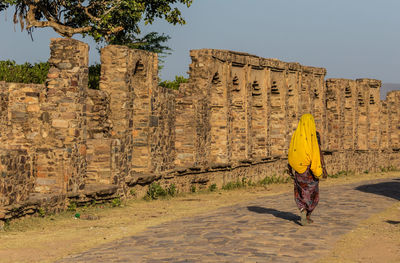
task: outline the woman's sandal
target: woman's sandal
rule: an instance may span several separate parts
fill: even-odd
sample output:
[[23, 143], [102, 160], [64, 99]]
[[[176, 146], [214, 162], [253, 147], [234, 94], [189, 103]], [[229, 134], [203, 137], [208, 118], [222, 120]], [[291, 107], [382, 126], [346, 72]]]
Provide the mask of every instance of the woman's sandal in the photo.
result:
[[307, 217], [307, 213], [305, 209], [301, 209], [303, 210], [300, 210], [300, 215], [301, 219], [300, 221], [300, 225], [304, 226], [307, 225], [308, 222]]

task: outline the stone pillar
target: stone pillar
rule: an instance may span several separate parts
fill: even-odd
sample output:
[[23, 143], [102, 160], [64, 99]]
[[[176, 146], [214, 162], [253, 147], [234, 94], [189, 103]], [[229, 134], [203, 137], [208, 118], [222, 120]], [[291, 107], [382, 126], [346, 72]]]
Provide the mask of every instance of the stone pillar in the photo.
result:
[[369, 122], [369, 115], [368, 117], [369, 105], [369, 86], [360, 79], [356, 81], [357, 85], [357, 106], [358, 110], [357, 111], [357, 119], [356, 150], [368, 150], [368, 144]]
[[312, 113], [315, 119], [316, 126], [316, 130], [319, 131], [322, 137], [321, 139], [322, 143], [322, 148], [326, 147], [325, 146], [325, 142], [327, 137], [325, 133], [326, 123], [325, 119], [326, 117], [326, 106], [325, 104], [326, 100], [325, 95], [326, 97], [326, 90], [325, 83], [324, 79], [326, 74], [326, 70], [321, 68], [312, 68], [313, 73], [311, 96], [312, 104], [313, 106]]
[[188, 167], [193, 167], [195, 162], [196, 140], [195, 141], [196, 131], [195, 96], [193, 95], [193, 91], [187, 83], [180, 85], [179, 90], [176, 97], [176, 109], [175, 134], [176, 138], [175, 145], [176, 154], [175, 165], [177, 169], [184, 169]]
[[262, 68], [253, 68], [250, 73], [250, 93], [252, 101], [251, 106], [251, 132], [250, 137], [252, 141], [252, 151], [251, 155], [252, 159], [257, 160], [263, 159], [267, 157], [268, 130], [267, 113], [268, 108], [267, 105], [267, 86], [268, 79], [267, 75], [268, 73], [266, 69]]
[[311, 90], [312, 73], [309, 68], [309, 67], [302, 66], [301, 71], [301, 76], [300, 81], [301, 85], [299, 101], [299, 111], [298, 109], [299, 115], [299, 119], [303, 114], [312, 113], [312, 102], [310, 94]]
[[379, 113], [380, 111], [380, 116], [379, 120], [380, 126], [380, 150], [385, 151], [389, 150], [389, 125], [388, 110], [387, 101], [385, 100], [386, 101], [381, 101], [380, 108]]
[[389, 125], [389, 148], [393, 150], [399, 150], [400, 148], [400, 109], [399, 105], [400, 101], [400, 92], [398, 91], [392, 91], [387, 94], [387, 98], [386, 101], [387, 101]]
[[381, 132], [381, 128], [380, 121], [381, 115], [380, 111], [381, 107], [380, 95], [381, 81], [377, 80], [369, 79], [364, 79], [360, 82], [364, 82], [368, 89], [368, 93], [367, 97], [368, 107], [369, 130], [368, 135], [368, 150], [380, 150]]
[[[110, 111], [108, 119], [110, 123], [110, 142], [102, 141], [106, 144], [110, 144], [110, 164], [109, 179], [104, 182], [108, 183], [118, 184], [131, 170], [132, 152], [133, 120], [132, 122], [133, 110], [133, 101], [134, 97], [132, 87], [129, 82], [130, 74], [133, 74], [133, 66], [129, 58], [129, 48], [125, 46], [110, 45], [101, 50], [101, 69], [100, 90], [106, 93], [109, 98], [109, 109]], [[102, 149], [106, 150], [106, 146], [103, 145]], [[93, 143], [98, 145], [98, 140]]]
[[52, 188], [52, 192], [77, 191], [84, 188], [84, 179], [86, 171], [86, 115], [85, 102], [87, 95], [88, 71], [88, 45], [73, 39], [52, 39], [50, 44], [51, 54], [49, 61], [51, 67], [49, 71], [47, 82], [47, 98], [46, 102], [42, 104], [42, 115], [43, 127], [42, 134], [44, 144], [38, 146], [38, 175], [36, 187]]
[[286, 122], [286, 94], [287, 90], [285, 78], [286, 73], [283, 68], [271, 68], [270, 79], [271, 79], [269, 97], [270, 101], [269, 136], [269, 144], [271, 148], [270, 153], [272, 157], [286, 157], [287, 149], [285, 149], [286, 143], [286, 131], [287, 127]]
[[219, 63], [214, 67], [218, 69], [212, 75], [210, 89], [210, 141], [211, 139], [210, 148], [210, 158], [211, 166], [222, 166], [227, 165], [229, 161], [228, 138], [228, 102], [227, 75], [228, 63]]
[[153, 114], [152, 94], [158, 85], [158, 61], [157, 54], [152, 53], [139, 50], [130, 50], [129, 57], [129, 63], [131, 63], [133, 67], [133, 71], [129, 78], [130, 84], [129, 88], [134, 91], [133, 105], [132, 106], [133, 111], [131, 121], [132, 121], [133, 129], [132, 166], [133, 171], [141, 173], [149, 173], [157, 170], [157, 163], [153, 162], [151, 147], [151, 128], [157, 127], [159, 116]]
[[247, 121], [246, 106], [247, 102], [246, 81], [246, 73], [244, 68], [244, 64], [235, 63], [232, 67], [231, 75], [232, 73], [230, 97], [228, 98], [231, 115], [229, 120], [230, 130], [230, 137], [232, 153], [231, 158], [232, 162], [236, 163], [248, 160], [247, 127]]
[[109, 95], [110, 105], [110, 115], [109, 119], [112, 127], [111, 132], [111, 177], [113, 182], [116, 183], [123, 181], [125, 176], [135, 176], [135, 174], [147, 174], [159, 170], [157, 162], [153, 162], [152, 147], [152, 131], [158, 126], [159, 118], [157, 114], [153, 115], [153, 108], [152, 95], [156, 90], [158, 82], [158, 64], [157, 55], [149, 52], [130, 49], [125, 46], [115, 46], [111, 45], [102, 49], [102, 75], [100, 83], [100, 89]]
[[291, 138], [293, 134], [297, 127], [300, 117], [299, 112], [298, 112], [300, 100], [299, 100], [301, 86], [300, 88], [300, 68], [301, 68], [300, 64], [294, 63], [290, 63], [286, 76], [287, 96], [287, 118], [288, 122], [287, 126], [286, 145], [285, 149], [289, 149], [290, 145]]
[[342, 91], [344, 93], [343, 114], [343, 139], [342, 144], [344, 150], [351, 150], [355, 149], [356, 133], [356, 128], [357, 120], [356, 116], [357, 108], [357, 86], [355, 82], [351, 80], [347, 80], [342, 84], [344, 85]]
[[342, 114], [342, 105], [344, 97], [343, 91], [345, 84], [346, 80], [336, 79], [328, 79], [326, 82], [327, 91], [326, 98], [326, 112], [327, 130], [325, 136], [326, 140], [325, 149], [332, 151], [339, 151], [342, 149], [343, 133], [344, 122]]

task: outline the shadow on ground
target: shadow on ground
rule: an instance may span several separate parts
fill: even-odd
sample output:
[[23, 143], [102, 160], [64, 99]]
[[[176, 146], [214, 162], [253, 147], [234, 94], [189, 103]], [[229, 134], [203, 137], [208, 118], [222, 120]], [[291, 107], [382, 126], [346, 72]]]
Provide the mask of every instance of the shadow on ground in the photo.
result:
[[362, 185], [355, 188], [357, 190], [367, 193], [371, 193], [384, 196], [398, 200], [400, 200], [400, 182], [396, 182], [392, 181], [394, 182], [388, 182], [373, 184]]
[[297, 215], [290, 212], [285, 212], [274, 209], [261, 207], [259, 206], [249, 206], [247, 207], [249, 211], [261, 214], [270, 214], [278, 218], [280, 218], [286, 220], [291, 221], [299, 225], [300, 225], [299, 220], [300, 222], [300, 217]]
[[390, 224], [391, 224], [395, 225], [400, 224], [400, 221], [387, 220], [386, 222]]

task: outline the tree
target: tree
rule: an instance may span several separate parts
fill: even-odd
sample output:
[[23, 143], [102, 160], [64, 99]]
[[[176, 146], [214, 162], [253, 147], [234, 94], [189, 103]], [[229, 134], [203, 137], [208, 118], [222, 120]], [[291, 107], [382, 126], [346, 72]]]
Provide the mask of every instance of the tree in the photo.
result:
[[111, 44], [121, 44], [130, 45], [133, 43], [142, 43], [144, 46], [158, 48], [150, 43], [152, 43], [156, 45], [166, 41], [169, 37], [164, 35], [160, 35], [154, 32], [141, 39], [136, 37], [141, 33], [139, 23], [143, 21], [146, 24], [150, 24], [157, 18], [161, 18], [174, 25], [179, 24], [184, 25], [185, 21], [175, 4], [183, 4], [189, 7], [193, 0], [79, 0], [0, 0], [0, 12], [9, 7], [15, 7], [14, 19], [14, 23], [21, 25], [21, 30], [26, 29], [30, 35], [35, 28], [51, 27], [63, 37], [71, 37], [76, 34], [88, 35], [94, 38], [95, 42], [105, 42]]

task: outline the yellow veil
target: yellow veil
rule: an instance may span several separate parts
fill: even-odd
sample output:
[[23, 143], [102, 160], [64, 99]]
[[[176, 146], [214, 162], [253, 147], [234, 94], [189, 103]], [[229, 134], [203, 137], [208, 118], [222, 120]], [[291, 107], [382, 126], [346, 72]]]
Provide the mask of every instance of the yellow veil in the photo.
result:
[[299, 173], [304, 173], [307, 169], [308, 165], [315, 177], [321, 177], [322, 173], [320, 154], [318, 143], [316, 135], [316, 130], [314, 118], [311, 114], [303, 114], [299, 122], [298, 126], [292, 137], [289, 150], [288, 159], [290, 165], [293, 169]]

